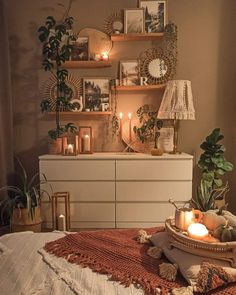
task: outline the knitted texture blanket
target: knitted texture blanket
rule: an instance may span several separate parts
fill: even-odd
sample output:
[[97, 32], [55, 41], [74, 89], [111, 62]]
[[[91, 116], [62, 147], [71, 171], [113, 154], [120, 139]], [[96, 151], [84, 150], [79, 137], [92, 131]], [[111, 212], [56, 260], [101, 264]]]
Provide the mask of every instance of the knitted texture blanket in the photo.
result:
[[[186, 285], [180, 277], [174, 282], [169, 282], [159, 277], [158, 274], [159, 265], [163, 260], [153, 258], [147, 255], [147, 250], [150, 245], [137, 243], [138, 230], [132, 229], [128, 230], [106, 230], [81, 232], [73, 234], [69, 234], [64, 237], [46, 244], [44, 248], [46, 251], [59, 257], [65, 258], [68, 262], [78, 264], [84, 267], [88, 267], [94, 271], [103, 274], [107, 274], [113, 280], [118, 281], [128, 287], [132, 283], [139, 286], [148, 294], [152, 295], [157, 294], [157, 288], [160, 288], [162, 294], [167, 294], [173, 288], [180, 287]], [[151, 234], [164, 230], [163, 227], [147, 229], [147, 234]]]

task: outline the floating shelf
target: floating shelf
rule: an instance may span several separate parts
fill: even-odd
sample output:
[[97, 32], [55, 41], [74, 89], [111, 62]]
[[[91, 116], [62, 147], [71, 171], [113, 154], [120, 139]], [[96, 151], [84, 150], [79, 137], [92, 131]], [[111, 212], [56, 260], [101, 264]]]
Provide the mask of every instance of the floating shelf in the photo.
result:
[[163, 37], [164, 34], [162, 33], [132, 33], [128, 34], [116, 34], [111, 36], [111, 40], [114, 42], [131, 41], [143, 41], [156, 40], [162, 37]]
[[143, 86], [139, 85], [127, 86], [120, 86], [112, 87], [112, 90], [115, 91], [115, 90], [118, 91], [145, 91], [150, 90], [161, 89], [165, 87], [167, 85], [163, 84], [158, 84], [160, 85], [151, 85]]
[[[60, 112], [60, 117], [61, 115], [64, 116], [72, 116], [70, 115], [77, 116], [93, 116], [100, 115], [98, 116], [102, 115], [104, 116], [108, 115], [110, 115], [113, 113], [110, 111], [103, 112], [101, 111], [82, 112], [76, 112], [71, 111], [67, 112]], [[49, 112], [46, 114], [50, 115], [54, 115], [57, 113], [53, 112]]]
[[112, 65], [111, 61], [67, 61], [61, 65], [63, 66], [61, 67], [66, 68], [98, 68], [111, 67]]

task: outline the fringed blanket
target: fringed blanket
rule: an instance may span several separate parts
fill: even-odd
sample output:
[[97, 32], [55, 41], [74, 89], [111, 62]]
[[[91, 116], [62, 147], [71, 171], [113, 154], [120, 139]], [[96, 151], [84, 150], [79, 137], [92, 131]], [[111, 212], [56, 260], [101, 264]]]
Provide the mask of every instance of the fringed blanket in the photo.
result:
[[[69, 234], [64, 237], [52, 242], [47, 243], [44, 248], [48, 252], [57, 256], [65, 258], [68, 262], [78, 264], [84, 267], [88, 267], [96, 272], [109, 275], [112, 280], [118, 281], [128, 287], [132, 283], [141, 287], [148, 294], [153, 295], [157, 293], [157, 288], [161, 288], [162, 294], [167, 294], [170, 289], [186, 285], [180, 277], [174, 282], [169, 282], [159, 277], [158, 272], [159, 264], [163, 262], [162, 260], [153, 258], [147, 255], [147, 250], [150, 245], [137, 243], [138, 230], [131, 229], [133, 230], [117, 230], [95, 231], [90, 231], [73, 234]], [[152, 234], [163, 230], [163, 226], [158, 228], [154, 228], [147, 230], [148, 234]]]

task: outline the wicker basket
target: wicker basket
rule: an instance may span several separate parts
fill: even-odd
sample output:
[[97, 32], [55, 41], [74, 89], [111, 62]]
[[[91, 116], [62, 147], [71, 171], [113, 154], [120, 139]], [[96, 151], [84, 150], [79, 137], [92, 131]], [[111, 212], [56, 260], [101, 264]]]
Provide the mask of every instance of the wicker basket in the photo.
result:
[[170, 239], [170, 246], [175, 247], [189, 253], [205, 257], [218, 259], [223, 260], [230, 262], [232, 267], [236, 268], [236, 242], [214, 243], [210, 243], [193, 239], [189, 237], [177, 229], [174, 225], [174, 219], [167, 219], [165, 223], [165, 227]]

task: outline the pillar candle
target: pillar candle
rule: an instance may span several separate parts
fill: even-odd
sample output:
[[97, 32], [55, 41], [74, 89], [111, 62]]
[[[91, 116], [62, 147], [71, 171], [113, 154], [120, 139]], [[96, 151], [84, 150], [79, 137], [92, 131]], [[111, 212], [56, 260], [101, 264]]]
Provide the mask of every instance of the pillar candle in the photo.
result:
[[67, 151], [68, 154], [73, 154], [74, 152], [74, 145], [72, 144], [68, 144]]
[[123, 114], [121, 111], [119, 115], [120, 121], [120, 135], [122, 139], [122, 127], [123, 129], [122, 122]]
[[62, 213], [58, 218], [58, 230], [61, 231], [66, 231], [66, 222], [65, 217]]
[[89, 135], [85, 135], [82, 139], [82, 151], [85, 152], [90, 152], [90, 139]]
[[130, 113], [128, 113], [129, 125], [129, 142], [133, 141], [132, 140], [132, 131], [131, 124], [132, 114]]

